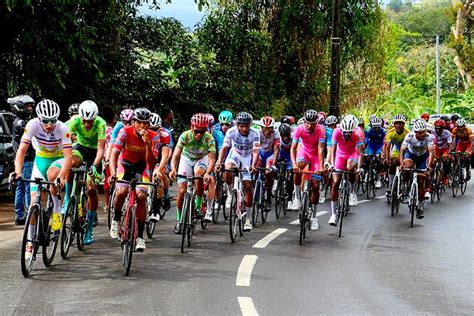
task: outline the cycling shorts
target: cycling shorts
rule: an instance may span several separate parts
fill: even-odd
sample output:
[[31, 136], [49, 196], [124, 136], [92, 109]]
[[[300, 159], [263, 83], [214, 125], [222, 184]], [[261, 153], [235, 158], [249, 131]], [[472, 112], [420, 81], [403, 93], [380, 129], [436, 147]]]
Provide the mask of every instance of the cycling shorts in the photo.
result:
[[368, 144], [366, 149], [365, 152], [368, 155], [377, 155], [381, 154], [383, 146], [383, 144], [375, 144], [369, 143], [371, 144]]
[[[47, 172], [50, 167], [53, 166], [57, 166], [57, 161], [65, 159], [61, 157], [53, 157], [49, 158], [41, 157], [36, 156], [34, 160], [32, 172], [31, 177], [31, 179], [39, 178], [43, 180], [43, 181], [47, 181], [48, 180], [47, 176]], [[39, 186], [31, 182], [30, 187], [30, 191], [32, 192], [36, 192]]]
[[315, 171], [320, 170], [320, 164], [319, 160], [318, 153], [311, 153], [303, 148], [305, 147], [300, 147], [297, 152], [296, 161], [298, 163], [303, 162], [306, 166], [308, 163], [310, 164], [309, 169], [309, 171]]
[[466, 143], [458, 142], [456, 146], [456, 152], [466, 152], [471, 153], [472, 149], [472, 146], [470, 142], [464, 142]]
[[449, 147], [443, 148], [439, 148], [435, 146], [434, 151], [434, 152], [436, 158], [445, 157], [449, 155]]
[[335, 169], [340, 170], [346, 170], [347, 163], [350, 159], [351, 160], [355, 163], [356, 166], [358, 163], [359, 155], [357, 151], [352, 152], [354, 153], [348, 154], [342, 154], [336, 153], [335, 162]]
[[[76, 156], [80, 157], [81, 163], [86, 162], [88, 168], [94, 163], [97, 153], [97, 149], [93, 148], [89, 148], [76, 143], [73, 148], [73, 155]], [[97, 169], [97, 173], [101, 173], [102, 166], [100, 165]]]
[[[119, 158], [117, 166], [117, 179], [122, 180], [131, 181], [132, 179], [136, 179], [140, 182], [150, 182], [150, 172], [147, 166], [145, 161], [141, 161], [134, 163]], [[148, 186], [141, 185], [143, 186], [137, 186], [137, 188], [143, 191], [148, 191]], [[127, 184], [117, 183], [117, 187], [122, 186], [127, 186]]]
[[[207, 155], [197, 160], [192, 160], [183, 155], [181, 155], [181, 156], [178, 168], [178, 174], [180, 175], [189, 176], [193, 176], [197, 170], [198, 168], [203, 169], [206, 171], [208, 168], [208, 157]], [[187, 182], [187, 179], [182, 178], [178, 178], [178, 183]]]
[[414, 163], [414, 167], [417, 169], [425, 169], [427, 168], [427, 164], [428, 152], [425, 152], [423, 155], [419, 156], [415, 155], [412, 153], [407, 149], [405, 149], [404, 154], [404, 159], [412, 160]]
[[[232, 147], [225, 161], [225, 164], [229, 163], [233, 163], [236, 167], [242, 170], [242, 169], [249, 170], [252, 165], [252, 153], [247, 156], [243, 156], [239, 155], [236, 151], [234, 151]], [[242, 173], [242, 181], [251, 181], [251, 176], [249, 172], [246, 171]]]
[[266, 152], [261, 150], [259, 153], [259, 166], [263, 166], [267, 168], [271, 168], [273, 165], [274, 160], [273, 157], [273, 152]]
[[292, 168], [292, 164], [290, 154], [291, 153], [287, 152], [281, 151], [279, 155], [279, 161], [282, 161], [286, 163], [286, 168], [287, 170], [291, 170]]

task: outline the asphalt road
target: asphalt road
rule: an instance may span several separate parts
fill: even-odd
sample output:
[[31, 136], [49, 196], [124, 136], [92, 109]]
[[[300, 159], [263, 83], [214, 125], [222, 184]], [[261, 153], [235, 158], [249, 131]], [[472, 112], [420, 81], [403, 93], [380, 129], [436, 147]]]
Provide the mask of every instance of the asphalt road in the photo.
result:
[[[290, 224], [297, 218], [297, 212], [289, 212], [287, 218], [276, 220], [272, 212], [269, 217], [269, 222], [238, 239], [235, 244], [230, 243], [227, 224], [221, 218], [218, 225], [209, 225], [207, 231], [197, 228], [192, 247], [184, 254], [180, 254], [180, 237], [171, 233], [174, 214], [170, 213], [159, 223], [153, 240], [147, 240], [147, 251], [134, 254], [131, 275], [124, 278], [119, 243], [108, 237], [104, 213], [100, 214], [100, 223], [95, 232], [96, 242], [82, 252], [72, 249], [69, 260], [63, 261], [58, 253], [52, 267], [46, 269], [38, 259], [30, 278], [23, 279], [19, 263], [20, 231], [7, 221], [0, 219], [0, 314], [106, 314], [209, 315], [251, 315], [257, 313], [262, 315], [367, 314], [379, 315], [392, 314], [471, 314], [474, 309], [473, 264], [474, 260], [473, 211], [474, 185], [470, 182], [465, 196], [454, 198], [445, 195], [439, 203], [427, 204], [425, 220], [415, 220], [415, 227], [410, 228], [408, 209], [402, 205], [399, 214], [392, 218], [384, 198], [361, 203], [352, 209], [344, 223], [343, 237], [337, 238], [337, 229], [327, 226], [328, 214], [320, 214], [320, 231], [309, 232], [303, 246], [298, 245], [299, 226]], [[320, 206], [319, 211], [329, 211], [329, 202]], [[11, 207], [3, 202], [3, 209]]]

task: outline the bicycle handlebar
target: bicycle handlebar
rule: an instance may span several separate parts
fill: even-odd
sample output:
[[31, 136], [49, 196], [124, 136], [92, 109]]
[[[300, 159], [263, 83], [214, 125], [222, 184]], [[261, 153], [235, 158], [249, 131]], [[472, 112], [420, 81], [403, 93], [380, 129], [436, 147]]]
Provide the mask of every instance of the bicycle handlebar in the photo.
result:
[[201, 176], [193, 176], [179, 175], [180, 174], [176, 175], [178, 179], [179, 178], [190, 180], [203, 180], [203, 177]]

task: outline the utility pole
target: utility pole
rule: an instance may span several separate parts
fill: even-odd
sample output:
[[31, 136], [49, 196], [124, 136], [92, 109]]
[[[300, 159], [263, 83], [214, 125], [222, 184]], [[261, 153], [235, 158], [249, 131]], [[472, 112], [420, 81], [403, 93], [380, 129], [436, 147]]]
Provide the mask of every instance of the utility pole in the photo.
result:
[[441, 110], [440, 91], [440, 62], [439, 57], [440, 59], [439, 44], [439, 35], [437, 35], [436, 38], [436, 98], [437, 110], [437, 114], [440, 114]]
[[339, 105], [340, 101], [340, 57], [341, 35], [341, 5], [340, 0], [333, 0], [332, 18], [331, 43], [332, 43], [331, 50], [331, 65], [330, 88], [330, 101], [329, 114], [334, 116], [339, 117], [340, 111]]

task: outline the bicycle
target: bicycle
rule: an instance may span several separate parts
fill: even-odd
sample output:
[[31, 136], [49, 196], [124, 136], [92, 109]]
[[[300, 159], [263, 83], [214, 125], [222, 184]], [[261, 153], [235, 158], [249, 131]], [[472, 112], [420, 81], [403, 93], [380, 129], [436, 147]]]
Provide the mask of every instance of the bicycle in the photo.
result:
[[223, 216], [226, 221], [228, 218], [227, 214], [224, 209], [225, 207], [225, 202], [227, 198], [227, 185], [223, 179], [222, 176], [222, 171], [217, 174], [216, 175], [216, 185], [215, 183], [216, 188], [215, 193], [216, 191], [215, 198], [213, 203], [213, 207], [212, 220], [214, 224], [217, 224], [219, 216], [221, 209], [222, 209]]
[[222, 169], [222, 172], [230, 172], [234, 174], [234, 178], [233, 187], [231, 193], [231, 202], [229, 210], [225, 210], [224, 212], [228, 211], [229, 225], [229, 230], [231, 242], [233, 243], [236, 241], [237, 233], [237, 229], [239, 230], [239, 234], [242, 238], [244, 235], [243, 227], [246, 219], [246, 211], [242, 212], [244, 208], [245, 193], [244, 193], [241, 175], [244, 172], [248, 172], [248, 171], [236, 169]]
[[195, 192], [194, 187], [194, 180], [203, 180], [203, 177], [187, 176], [178, 174], [177, 177], [180, 178], [187, 179], [187, 188], [183, 200], [183, 206], [181, 212], [180, 224], [182, 237], [181, 244], [181, 253], [184, 253], [184, 246], [187, 239], [187, 248], [191, 247], [192, 241], [192, 236], [194, 233], [197, 222], [196, 211], [193, 200]]
[[278, 220], [281, 216], [282, 211], [285, 217], [287, 215], [287, 211], [288, 203], [290, 196], [289, 190], [290, 180], [292, 176], [292, 171], [287, 170], [287, 166], [292, 164], [284, 162], [286, 161], [277, 162], [278, 174], [276, 181], [275, 202], [275, 211], [276, 217]]
[[351, 173], [355, 175], [359, 173], [356, 171], [349, 171], [339, 170], [335, 169], [334, 172], [342, 174], [342, 178], [339, 187], [339, 193], [337, 203], [337, 222], [339, 222], [339, 237], [341, 237], [342, 233], [343, 222], [343, 218], [346, 217], [350, 209], [349, 199], [350, 193], [350, 182], [348, 177]]
[[453, 169], [452, 176], [452, 191], [453, 197], [457, 196], [459, 192], [459, 190], [461, 190], [461, 194], [464, 195], [466, 191], [467, 186], [467, 182], [465, 179], [463, 169], [464, 169], [463, 162], [464, 159], [461, 157], [467, 157], [467, 153], [465, 152], [451, 152], [451, 155], [454, 155]]
[[161, 207], [157, 210], [154, 209], [154, 199], [156, 199], [156, 197], [157, 189], [161, 186], [161, 182], [159, 179], [155, 179], [154, 183], [153, 181], [153, 186], [151, 186], [151, 190], [147, 190], [146, 203], [146, 210], [147, 216], [146, 225], [147, 237], [152, 240], [155, 229], [157, 221], [156, 219], [151, 219], [152, 216], [155, 212], [158, 213], [160, 220], [161, 218], [160, 211]]
[[377, 189], [375, 185], [377, 173], [376, 168], [377, 163], [376, 160], [376, 156], [374, 155], [370, 155], [364, 154], [364, 161], [366, 162], [364, 165], [364, 175], [362, 183], [363, 187], [365, 185], [366, 190], [365, 191], [367, 198], [368, 199], [375, 198]]
[[312, 210], [310, 206], [310, 198], [312, 193], [311, 186], [311, 180], [310, 175], [314, 175], [316, 173], [312, 171], [307, 171], [301, 170], [300, 173], [303, 174], [303, 190], [301, 193], [301, 202], [299, 212], [300, 231], [299, 240], [299, 244], [302, 245], [303, 241], [306, 237], [306, 231], [310, 229], [310, 221], [312, 214]]
[[431, 186], [432, 188], [431, 203], [434, 203], [435, 197], [439, 202], [440, 200], [443, 192], [446, 191], [446, 187], [443, 183], [441, 176], [443, 173], [444, 167], [444, 163], [447, 163], [442, 159], [444, 158], [435, 158], [434, 165], [434, 166], [431, 172]]
[[129, 184], [129, 191], [124, 205], [125, 209], [125, 213], [122, 218], [119, 231], [119, 237], [121, 241], [122, 255], [122, 262], [125, 276], [128, 276], [130, 272], [135, 243], [138, 234], [137, 225], [137, 216], [136, 212], [137, 208], [137, 200], [136, 187], [139, 185], [153, 186], [153, 183], [145, 182], [141, 182], [136, 179], [132, 179], [131, 181], [125, 180], [114, 180], [116, 183]]
[[[53, 209], [52, 194], [48, 186], [56, 186], [58, 189], [58, 199], [61, 199], [60, 192], [60, 187], [58, 183], [44, 181], [40, 178], [30, 179], [14, 179], [9, 182], [14, 187], [17, 182], [26, 182], [38, 185], [37, 193], [33, 204], [29, 209], [22, 236], [21, 255], [21, 269], [22, 273], [25, 278], [29, 276], [32, 270], [40, 245], [42, 248], [42, 256], [43, 262], [46, 267], [50, 267], [54, 259], [58, 244], [60, 234], [60, 230], [56, 231], [52, 231], [50, 221]], [[44, 191], [48, 193], [46, 207], [42, 209], [41, 202], [41, 196]], [[26, 249], [30, 242], [32, 246], [32, 253], [30, 258], [26, 258]], [[28, 233], [30, 225], [34, 225], [34, 236], [28, 239]]]
[[403, 171], [405, 172], [409, 172], [410, 174], [410, 182], [411, 180], [410, 189], [408, 195], [408, 206], [411, 218], [411, 224], [410, 222], [411, 227], [413, 227], [416, 210], [419, 205], [424, 203], [424, 201], [420, 202], [418, 200], [418, 173], [425, 173], [426, 169], [404, 168]]
[[405, 193], [406, 193], [407, 189], [406, 190], [407, 185], [403, 178], [401, 176], [400, 167], [397, 167], [390, 192], [390, 196], [389, 201], [391, 208], [391, 215], [393, 218], [395, 214], [398, 214], [399, 210], [400, 203], [406, 203], [403, 198]]
[[73, 176], [73, 180], [71, 194], [68, 201], [66, 212], [63, 217], [63, 225], [61, 231], [61, 256], [63, 259], [67, 259], [68, 253], [71, 245], [75, 238], [78, 250], [82, 251], [84, 247], [83, 240], [85, 234], [85, 230], [87, 226], [87, 220], [85, 208], [87, 207], [87, 194], [86, 190], [87, 168], [85, 163], [78, 168], [71, 169]]
[[269, 168], [256, 167], [257, 173], [255, 181], [253, 201], [252, 214], [252, 226], [256, 228], [256, 223], [258, 220], [260, 214], [261, 222], [263, 225], [268, 217], [268, 213], [271, 209], [271, 207], [268, 211], [265, 207], [265, 190], [263, 186], [265, 181], [264, 172], [273, 170]]

